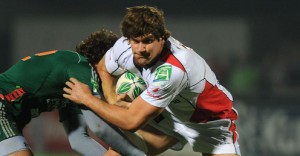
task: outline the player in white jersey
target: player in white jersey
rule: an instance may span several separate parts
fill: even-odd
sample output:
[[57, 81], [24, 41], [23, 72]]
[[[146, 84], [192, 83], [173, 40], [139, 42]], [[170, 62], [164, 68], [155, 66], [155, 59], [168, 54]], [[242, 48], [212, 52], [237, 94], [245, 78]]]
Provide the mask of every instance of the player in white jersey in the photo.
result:
[[85, 85], [75, 79], [71, 79], [66, 84], [71, 88], [64, 88], [65, 92], [64, 97], [87, 106], [109, 122], [123, 129], [134, 131], [141, 128], [147, 123], [174, 139], [167, 139], [171, 143], [159, 142], [152, 142], [146, 134], [144, 139], [151, 147], [161, 143], [166, 146], [160, 146], [160, 148], [167, 149], [179, 141], [183, 144], [189, 143], [195, 152], [201, 152], [204, 156], [219, 155], [240, 155], [239, 145], [237, 141], [238, 137], [235, 122], [238, 116], [233, 107], [233, 100], [231, 94], [222, 86], [218, 82], [215, 75], [203, 58], [191, 49], [185, 46], [171, 36], [164, 26], [164, 22], [163, 13], [156, 8], [145, 6], [136, 6], [129, 9], [121, 25], [123, 35], [110, 50], [106, 53], [105, 58], [101, 60], [97, 66], [101, 78], [107, 80], [102, 85], [105, 95], [114, 91], [112, 78], [108, 75], [119, 75], [128, 70], [142, 76], [147, 84], [147, 89], [138, 97], [130, 103], [130, 107], [126, 109], [112, 105], [108, 105], [103, 101], [92, 97]]

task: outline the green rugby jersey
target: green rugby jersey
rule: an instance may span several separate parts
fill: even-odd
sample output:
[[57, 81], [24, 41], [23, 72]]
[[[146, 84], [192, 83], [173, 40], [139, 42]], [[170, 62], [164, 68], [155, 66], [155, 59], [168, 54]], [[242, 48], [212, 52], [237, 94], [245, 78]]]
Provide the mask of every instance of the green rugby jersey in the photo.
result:
[[[28, 107], [37, 109], [35, 113], [31, 112], [32, 117], [38, 116], [42, 111], [50, 111], [56, 108], [60, 108], [65, 107], [65, 103], [61, 101], [41, 102], [46, 99], [49, 100], [58, 98], [62, 99], [63, 89], [65, 87], [65, 83], [71, 76], [90, 86], [93, 90], [93, 92], [97, 92], [99, 88], [98, 83], [99, 80], [97, 75], [89, 64], [86, 58], [80, 55], [76, 52], [70, 51], [52, 50], [54, 51], [49, 51], [35, 54], [24, 58], [0, 75], [0, 99], [7, 101], [12, 104], [12, 109], [15, 115], [19, 114], [25, 106], [23, 105], [30, 105]], [[24, 99], [30, 102], [23, 103]]]

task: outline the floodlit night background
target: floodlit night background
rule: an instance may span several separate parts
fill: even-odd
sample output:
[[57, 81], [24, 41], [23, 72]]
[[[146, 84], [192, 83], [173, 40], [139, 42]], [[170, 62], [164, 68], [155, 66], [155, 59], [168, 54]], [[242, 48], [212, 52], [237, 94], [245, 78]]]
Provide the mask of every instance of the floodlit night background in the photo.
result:
[[[228, 1], [222, 0], [211, 0], [207, 1], [201, 0], [124, 0], [53, 0], [49, 1], [27, 0], [0, 0], [0, 72], [3, 72], [20, 59], [30, 54], [56, 49], [75, 50], [75, 46], [92, 32], [104, 27], [112, 30], [120, 35], [119, 25], [125, 13], [127, 7], [146, 4], [152, 6], [156, 6], [164, 11], [167, 27], [175, 38], [193, 49], [206, 60], [216, 74], [220, 82], [234, 95], [234, 106], [239, 112], [239, 120], [237, 121], [241, 151], [243, 156], [275, 156], [279, 155], [292, 156], [300, 155], [300, 112], [300, 3], [296, 1], [263, 1], [259, 0], [247, 1], [232, 0]], [[40, 155], [52, 153], [57, 154], [61, 153], [74, 155], [69, 146], [65, 134], [57, 116], [57, 112], [46, 113], [35, 119], [25, 128], [24, 132], [34, 152]], [[186, 146], [182, 152], [167, 151], [161, 156], [176, 155], [192, 156], [190, 147]]]

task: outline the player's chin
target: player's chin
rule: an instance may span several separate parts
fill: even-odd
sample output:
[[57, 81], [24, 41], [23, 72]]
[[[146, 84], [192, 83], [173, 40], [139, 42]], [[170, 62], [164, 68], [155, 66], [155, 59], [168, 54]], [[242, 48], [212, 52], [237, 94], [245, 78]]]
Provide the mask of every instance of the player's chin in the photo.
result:
[[149, 64], [149, 60], [144, 58], [136, 58], [135, 61], [136, 64], [143, 67], [148, 65], [146, 64]]

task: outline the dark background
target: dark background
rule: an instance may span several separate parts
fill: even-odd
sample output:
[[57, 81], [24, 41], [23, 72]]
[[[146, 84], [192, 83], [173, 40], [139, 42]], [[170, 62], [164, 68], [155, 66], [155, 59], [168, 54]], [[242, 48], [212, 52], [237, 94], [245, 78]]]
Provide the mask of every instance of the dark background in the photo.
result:
[[[164, 11], [166, 16], [166, 22], [168, 17], [189, 18], [241, 18], [247, 21], [250, 29], [249, 36], [249, 51], [246, 60], [248, 64], [253, 64], [256, 68], [260, 68], [263, 73], [260, 75], [263, 85], [268, 85], [271, 80], [266, 75], [273, 70], [269, 68], [288, 68], [284, 80], [284, 84], [292, 87], [296, 85], [299, 86], [300, 77], [299, 59], [299, 52], [297, 52], [300, 38], [300, 33], [299, 29], [300, 23], [299, 1], [259, 1], [219, 0], [205, 1], [199, 0], [179, 1], [181, 0], [163, 1], [154, 0], [150, 1], [132, 0], [128, 1], [120, 0], [105, 1], [101, 0], [75, 1], [68, 0], [60, 1], [56, 0], [48, 1], [26, 0], [15, 0], [17, 1], [4, 0], [0, 1], [0, 19], [1, 23], [0, 28], [0, 50], [1, 54], [0, 61], [1, 62], [0, 71], [2, 72], [10, 66], [13, 62], [12, 53], [13, 48], [12, 41], [12, 30], [15, 19], [21, 16], [37, 16], [41, 17], [49, 15], [56, 16], [83, 17], [92, 14], [104, 14], [108, 16], [118, 16], [122, 17], [125, 12], [125, 8], [130, 6], [146, 4], [158, 7]], [[228, 78], [221, 78], [220, 81], [224, 81]], [[262, 78], [266, 76], [266, 79]]]
[[[300, 137], [298, 133], [300, 129], [300, 119], [298, 114], [300, 98], [300, 14], [300, 2], [295, 0], [269, 1], [254, 0], [250, 1], [232, 0], [209, 0], [205, 1], [201, 0], [150, 0], [109, 0], [51, 0], [47, 1], [33, 0], [1, 0], [0, 3], [0, 72], [4, 72], [8, 68], [15, 63], [14, 52], [15, 47], [14, 40], [14, 31], [16, 19], [29, 16], [42, 18], [50, 15], [56, 17], [83, 17], [93, 15], [114, 16], [123, 17], [126, 7], [145, 4], [158, 7], [165, 12], [166, 22], [168, 25], [168, 18], [193, 19], [240, 19], [245, 20], [249, 29], [247, 41], [248, 46], [246, 56], [242, 57], [229, 56], [226, 58], [227, 62], [218, 62], [218, 57], [205, 58], [215, 72], [222, 84], [232, 93], [240, 107], [240, 132], [242, 137], [240, 142], [243, 155], [298, 155], [300, 151], [295, 145], [299, 145], [300, 141]], [[284, 139], [278, 138], [278, 136], [284, 136]], [[35, 42], [31, 44], [35, 47]]]

